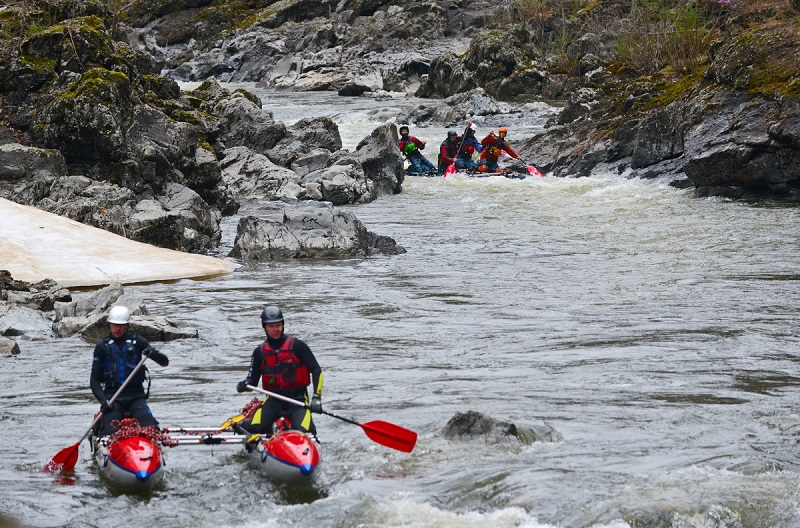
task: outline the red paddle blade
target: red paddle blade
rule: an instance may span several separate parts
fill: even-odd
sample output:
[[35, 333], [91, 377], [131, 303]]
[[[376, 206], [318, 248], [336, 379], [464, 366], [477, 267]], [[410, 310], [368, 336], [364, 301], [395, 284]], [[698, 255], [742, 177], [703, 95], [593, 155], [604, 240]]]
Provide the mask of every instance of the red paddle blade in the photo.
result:
[[387, 447], [408, 453], [412, 451], [415, 445], [417, 438], [417, 433], [394, 424], [379, 420], [359, 424], [370, 439]]
[[78, 454], [80, 442], [65, 448], [58, 452], [45, 466], [43, 470], [48, 472], [65, 471], [74, 469], [78, 459]]
[[537, 175], [541, 177], [545, 176], [537, 169], [534, 166], [530, 165], [526, 165], [526, 168], [529, 174], [533, 175]]
[[448, 176], [453, 175], [456, 171], [455, 164], [450, 164], [445, 170], [444, 175], [445, 179]]

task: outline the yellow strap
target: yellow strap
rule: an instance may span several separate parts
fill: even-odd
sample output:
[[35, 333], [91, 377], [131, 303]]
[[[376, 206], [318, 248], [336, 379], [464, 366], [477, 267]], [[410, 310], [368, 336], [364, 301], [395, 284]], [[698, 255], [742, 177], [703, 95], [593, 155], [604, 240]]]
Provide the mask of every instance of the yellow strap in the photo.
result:
[[323, 387], [324, 372], [320, 372], [319, 378], [318, 380], [317, 387], [315, 387], [314, 393], [320, 395], [321, 395]]

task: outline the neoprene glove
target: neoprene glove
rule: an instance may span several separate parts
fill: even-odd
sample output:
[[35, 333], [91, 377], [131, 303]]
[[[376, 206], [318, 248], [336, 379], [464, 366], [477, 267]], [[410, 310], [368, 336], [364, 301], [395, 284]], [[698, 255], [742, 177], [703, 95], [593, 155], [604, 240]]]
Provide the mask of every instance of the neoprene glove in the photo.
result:
[[164, 354], [156, 350], [151, 347], [148, 347], [142, 351], [143, 355], [150, 358], [158, 364], [163, 367], [168, 366], [169, 362], [168, 357]]
[[105, 402], [101, 402], [101, 411], [104, 415], [110, 413], [112, 409], [112, 408], [107, 401], [103, 401]]
[[321, 395], [315, 394], [312, 398], [311, 402], [310, 409], [312, 413], [322, 413], [322, 408]]
[[237, 392], [241, 393], [246, 391], [247, 389], [247, 385], [245, 381], [240, 381], [239, 383], [238, 381], [236, 388]]

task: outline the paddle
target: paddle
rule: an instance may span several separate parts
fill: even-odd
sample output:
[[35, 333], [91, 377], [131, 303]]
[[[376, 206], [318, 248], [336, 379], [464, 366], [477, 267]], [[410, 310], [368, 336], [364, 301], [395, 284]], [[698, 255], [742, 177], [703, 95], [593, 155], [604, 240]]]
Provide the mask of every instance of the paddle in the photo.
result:
[[[74, 469], [78, 458], [79, 447], [82, 441], [88, 437], [91, 432], [101, 419], [104, 413], [100, 412], [95, 418], [90, 427], [83, 435], [79, 441], [73, 445], [65, 448], [60, 451], [47, 463], [43, 469], [50, 472], [61, 471], [66, 471]], [[142, 367], [148, 356], [142, 354], [142, 359], [131, 372], [113, 396], [108, 401], [108, 405], [111, 406], [133, 378], [136, 372]]]
[[[513, 155], [508, 153], [503, 150], [502, 153], [510, 156], [522, 161], [521, 156], [502, 138], [498, 138], [501, 143], [506, 145], [513, 153]], [[533, 175], [537, 175], [541, 177], [545, 176], [534, 166], [530, 164], [526, 164], [526, 169], [529, 174]]]
[[[408, 453], [412, 451], [415, 445], [417, 437], [417, 433], [394, 424], [383, 421], [373, 421], [365, 423], [359, 423], [354, 420], [339, 416], [324, 410], [320, 413], [333, 417], [351, 424], [360, 426], [368, 437], [377, 443], [393, 449]], [[310, 409], [309, 406], [301, 402], [248, 384], [247, 389], [270, 396], [280, 400]]]

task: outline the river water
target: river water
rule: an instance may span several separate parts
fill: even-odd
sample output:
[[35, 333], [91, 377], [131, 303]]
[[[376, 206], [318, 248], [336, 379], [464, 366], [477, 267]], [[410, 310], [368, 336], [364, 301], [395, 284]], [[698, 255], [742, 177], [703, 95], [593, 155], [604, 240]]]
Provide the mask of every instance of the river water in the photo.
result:
[[[393, 237], [408, 253], [336, 262], [300, 261], [250, 264], [214, 280], [127, 286], [126, 295], [143, 301], [151, 312], [199, 330], [199, 338], [159, 344], [172, 361], [167, 369], [153, 365], [151, 407], [163, 426], [217, 426], [252, 398], [235, 392], [235, 383], [244, 377], [251, 351], [260, 340], [259, 312], [266, 303], [283, 307], [288, 329], [309, 343], [325, 371], [325, 410], [361, 421], [384, 420], [419, 432], [417, 447], [409, 455], [372, 443], [361, 428], [323, 415], [317, 418], [324, 461], [314, 490], [286, 490], [264, 480], [235, 446], [171, 448], [164, 486], [148, 497], [114, 495], [101, 483], [84, 441], [75, 474], [63, 479], [39, 470], [54, 454], [82, 437], [97, 407], [87, 386], [93, 345], [77, 339], [20, 341], [21, 355], [2, 360], [0, 424], [3, 428], [0, 509], [32, 527], [176, 526], [181, 527], [596, 527], [800, 527], [800, 465], [797, 457], [800, 278], [800, 213], [796, 207], [699, 199], [660, 180], [644, 181], [601, 172], [589, 178], [408, 178], [400, 194], [351, 209], [371, 231]], [[266, 106], [288, 124], [302, 116], [330, 115], [338, 122], [347, 149], [398, 111], [402, 102], [338, 98], [328, 94], [261, 94]], [[554, 428], [556, 437], [527, 444], [444, 438], [441, 430], [455, 414], [471, 410], [529, 429]], [[540, 119], [510, 131], [511, 141], [541, 127], [550, 110], [543, 109]], [[227, 218], [221, 256], [232, 246], [237, 218]], [[444, 129], [415, 129], [411, 131], [438, 146]]]

